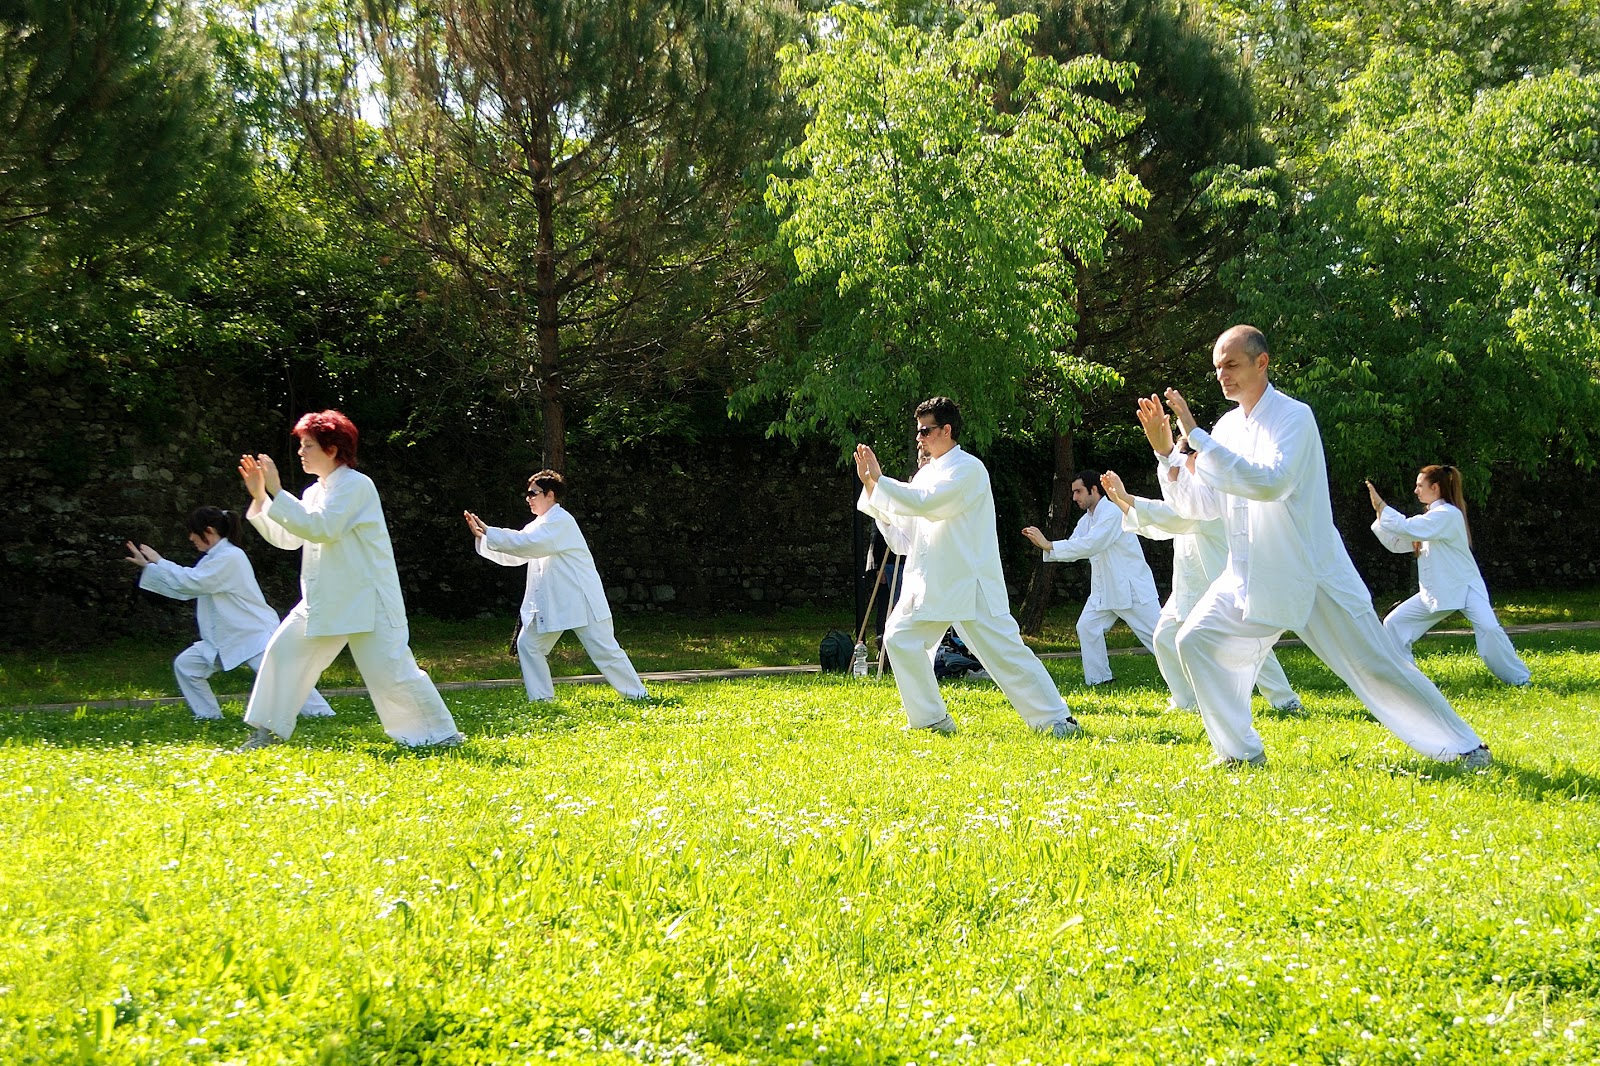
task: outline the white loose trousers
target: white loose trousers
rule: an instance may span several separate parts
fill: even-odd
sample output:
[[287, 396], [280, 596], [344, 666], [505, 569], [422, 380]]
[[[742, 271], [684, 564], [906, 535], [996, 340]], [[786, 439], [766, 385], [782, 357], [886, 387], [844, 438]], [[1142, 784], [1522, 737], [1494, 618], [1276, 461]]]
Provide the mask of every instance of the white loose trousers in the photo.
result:
[[1152, 599], [1123, 608], [1091, 608], [1086, 605], [1077, 620], [1076, 629], [1079, 640], [1085, 683], [1091, 685], [1107, 682], [1113, 679], [1105, 637], [1119, 617], [1124, 621], [1147, 650], [1155, 652], [1153, 637], [1161, 609], [1159, 602]]
[[1043, 730], [1072, 717], [1066, 703], [1040, 660], [1022, 641], [1018, 624], [1009, 613], [962, 620], [932, 620], [902, 612], [898, 606], [887, 622], [883, 640], [893, 667], [896, 684], [911, 728], [923, 728], [939, 722], [949, 714], [933, 670], [933, 652], [948, 628], [952, 626], [1029, 727]]
[[370, 631], [322, 636], [307, 636], [309, 610], [302, 600], [281, 623], [266, 648], [244, 719], [248, 726], [266, 729], [286, 740], [294, 733], [297, 709], [304, 703], [321, 674], [347, 644], [387, 735], [407, 747], [433, 745], [454, 736], [458, 730], [448, 709], [428, 675], [417, 664], [409, 646], [409, 629], [406, 624], [390, 625], [386, 608], [377, 606], [378, 627]]
[[[1199, 707], [1192, 683], [1183, 668], [1177, 646], [1177, 637], [1185, 618], [1164, 609], [1153, 634], [1154, 652], [1161, 673], [1171, 692], [1171, 705], [1173, 709], [1194, 711]], [[1298, 704], [1299, 699], [1288, 680], [1274, 652], [1269, 650], [1261, 665], [1255, 686], [1272, 707], [1279, 708]]]
[[[1371, 714], [1408, 746], [1431, 759], [1448, 762], [1481, 746], [1481, 740], [1435, 687], [1393, 644], [1370, 606], [1363, 612], [1352, 612], [1318, 588], [1306, 623], [1296, 633], [1355, 693]], [[1263, 662], [1283, 630], [1268, 623], [1246, 621], [1233, 583], [1219, 578], [1187, 617], [1177, 637], [1180, 660], [1197, 694], [1202, 719], [1216, 754], [1245, 761], [1263, 754], [1263, 743], [1250, 718], [1250, 690]]]
[[[1472, 626], [1478, 654], [1492, 673], [1504, 683], [1519, 686], [1529, 684], [1531, 672], [1516, 652], [1508, 636], [1500, 624], [1484, 591], [1478, 588], [1467, 588], [1464, 605], [1459, 608]], [[1424, 602], [1424, 594], [1419, 592], [1401, 604], [1384, 619], [1383, 625], [1407, 660], [1413, 660], [1412, 644], [1427, 631], [1453, 613], [1454, 609], [1430, 610]]]
[[[630, 660], [615, 638], [612, 618], [608, 617], [570, 628], [607, 682], [622, 695], [631, 699], [647, 698], [647, 690]], [[547, 660], [548, 654], [565, 630], [538, 632], [534, 626], [525, 625], [518, 636], [517, 648], [528, 699], [532, 702], [554, 699], [554, 686]]]
[[[209, 679], [222, 669], [221, 658], [215, 647], [202, 639], [191, 645], [174, 659], [173, 667], [177, 685], [196, 719], [220, 719], [222, 715], [218, 702], [209, 684]], [[298, 712], [300, 717], [329, 717], [336, 713], [320, 693], [314, 687]], [[259, 653], [245, 661], [254, 670], [259, 671], [263, 655]]]

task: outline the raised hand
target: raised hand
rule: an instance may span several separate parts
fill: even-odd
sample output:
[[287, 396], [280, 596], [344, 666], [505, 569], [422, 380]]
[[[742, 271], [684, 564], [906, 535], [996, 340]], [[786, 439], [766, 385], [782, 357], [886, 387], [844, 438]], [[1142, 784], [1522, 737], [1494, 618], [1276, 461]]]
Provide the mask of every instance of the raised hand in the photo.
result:
[[486, 525], [475, 513], [468, 511], [464, 511], [463, 515], [467, 525], [472, 534], [476, 538], [480, 538], [486, 535], [487, 529]]
[[1369, 500], [1376, 513], [1381, 515], [1386, 506], [1386, 502], [1375, 487], [1369, 480], [1365, 482], [1369, 495]]
[[256, 457], [249, 455], [242, 455], [238, 469], [247, 490], [255, 501], [264, 501], [267, 495], [265, 471]]
[[1050, 550], [1052, 546], [1052, 541], [1042, 533], [1038, 527], [1030, 526], [1022, 529], [1022, 535], [1036, 546], [1042, 550]]
[[1169, 455], [1175, 446], [1169, 418], [1158, 397], [1152, 395], [1138, 399], [1138, 418], [1152, 449], [1160, 455]]
[[124, 561], [143, 567], [150, 565], [152, 561], [145, 557], [140, 547], [135, 545], [132, 541], [126, 541], [125, 546], [129, 553]]
[[265, 490], [268, 495], [275, 495], [282, 490], [281, 478], [275, 462], [269, 455], [261, 454], [256, 457], [265, 474]]
[[1187, 435], [1197, 428], [1197, 423], [1186, 400], [1178, 390], [1169, 387], [1164, 394], [1167, 406], [1176, 418], [1184, 434]]

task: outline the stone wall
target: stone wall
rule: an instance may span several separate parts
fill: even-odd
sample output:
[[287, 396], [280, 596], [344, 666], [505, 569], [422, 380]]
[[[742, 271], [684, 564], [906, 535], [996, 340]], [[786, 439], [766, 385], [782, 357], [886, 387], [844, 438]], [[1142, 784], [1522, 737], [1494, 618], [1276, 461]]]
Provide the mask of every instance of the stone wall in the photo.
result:
[[[197, 382], [162, 416], [133, 418], [114, 394], [41, 382], [25, 383], [0, 399], [10, 441], [0, 453], [0, 642], [83, 646], [110, 634], [147, 629], [191, 633], [193, 608], [136, 590], [134, 568], [122, 561], [124, 540], [143, 541], [187, 565], [194, 556], [183, 535], [183, 516], [200, 503], [242, 507], [246, 502], [235, 469], [240, 451], [270, 450], [285, 470], [297, 470], [288, 433], [290, 410], [251, 402], [250, 395], [282, 395], [249, 383]], [[575, 446], [569, 460], [569, 507], [586, 530], [610, 598], [619, 612], [765, 610], [808, 604], [837, 609], [844, 625], [854, 602], [853, 524], [857, 482], [831, 447], [766, 441], [744, 427], [730, 426], [726, 437], [689, 443], [664, 439], [616, 451]], [[538, 458], [528, 441], [509, 439], [490, 422], [409, 443], [366, 424], [360, 463], [382, 492], [410, 611], [444, 617], [511, 616], [521, 598], [523, 573], [489, 564], [474, 553], [460, 513], [469, 507], [492, 524], [519, 526], [528, 519], [521, 491]], [[1600, 578], [1600, 551], [1587, 533], [1600, 519], [1583, 472], [1557, 468], [1537, 482], [1509, 472], [1498, 478], [1490, 504], [1472, 511], [1476, 550], [1492, 591], [1588, 584]], [[1049, 474], [1045, 452], [1003, 443], [984, 454], [994, 477], [1002, 551], [1014, 605], [1038, 558], [1017, 531], [1042, 520]], [[1415, 583], [1413, 561], [1384, 551], [1371, 534], [1364, 488], [1335, 492], [1339, 521], [1353, 556], [1384, 608]], [[270, 600], [282, 611], [297, 599], [298, 554], [276, 551], [250, 533], [245, 542]], [[1083, 457], [1126, 473], [1132, 490], [1151, 492], [1148, 455]], [[1055, 565], [1057, 603], [1080, 601], [1087, 589], [1087, 565]], [[1145, 548], [1164, 592], [1170, 573], [1170, 548], [1155, 542]], [[1387, 487], [1392, 498], [1415, 511], [1405, 484]], [[226, 417], [185, 417], [184, 411], [226, 412]]]

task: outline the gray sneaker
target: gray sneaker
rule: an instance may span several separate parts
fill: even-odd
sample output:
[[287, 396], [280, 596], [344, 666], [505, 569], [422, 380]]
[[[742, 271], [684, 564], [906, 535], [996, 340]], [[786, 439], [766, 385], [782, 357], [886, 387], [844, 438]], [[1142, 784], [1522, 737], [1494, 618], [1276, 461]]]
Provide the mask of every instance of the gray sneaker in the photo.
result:
[[237, 753], [244, 753], [283, 744], [284, 740], [265, 728], [256, 728], [250, 737], [233, 751]]
[[909, 732], [923, 731], [948, 735], [955, 734], [958, 730], [957, 722], [947, 713], [944, 718], [928, 725], [920, 726], [913, 726], [908, 723], [901, 727], [902, 731]]
[[1475, 749], [1462, 754], [1455, 762], [1463, 768], [1475, 770], [1485, 768], [1491, 765], [1492, 761], [1490, 750], [1486, 745], [1482, 745]]
[[1264, 752], [1248, 758], [1240, 758], [1225, 756], [1219, 756], [1206, 764], [1205, 769], [1210, 770], [1233, 769], [1260, 767], [1266, 765], [1266, 757]]
[[1282, 704], [1273, 706], [1273, 710], [1279, 713], [1286, 714], [1296, 714], [1304, 712], [1304, 707], [1300, 699], [1296, 697], [1289, 700]]
[[1060, 739], [1079, 734], [1082, 730], [1081, 724], [1074, 718], [1070, 716], [1064, 720], [1053, 723], [1049, 728], [1049, 732], [1052, 737]]

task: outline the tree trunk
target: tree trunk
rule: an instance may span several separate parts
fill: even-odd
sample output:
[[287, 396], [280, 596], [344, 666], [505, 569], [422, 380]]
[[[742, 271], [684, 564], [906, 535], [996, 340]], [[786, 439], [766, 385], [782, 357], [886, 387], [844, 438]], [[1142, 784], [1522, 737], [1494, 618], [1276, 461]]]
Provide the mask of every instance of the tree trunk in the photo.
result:
[[539, 381], [543, 428], [543, 465], [549, 469], [565, 473], [565, 418], [561, 368], [558, 297], [555, 272], [554, 197], [550, 111], [542, 108], [535, 120], [531, 166], [535, 179], [534, 194], [537, 228], [535, 340], [539, 365]]
[[[1052, 540], [1062, 539], [1066, 534], [1072, 505], [1071, 487], [1076, 471], [1074, 436], [1070, 430], [1056, 436], [1054, 444], [1054, 466], [1050, 507], [1044, 528], [1045, 534]], [[1050, 604], [1053, 585], [1054, 564], [1040, 561], [1036, 566], [1020, 614], [1019, 622], [1022, 632], [1037, 637], [1042, 630], [1046, 612]]]

